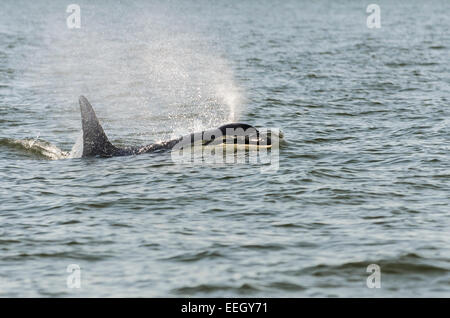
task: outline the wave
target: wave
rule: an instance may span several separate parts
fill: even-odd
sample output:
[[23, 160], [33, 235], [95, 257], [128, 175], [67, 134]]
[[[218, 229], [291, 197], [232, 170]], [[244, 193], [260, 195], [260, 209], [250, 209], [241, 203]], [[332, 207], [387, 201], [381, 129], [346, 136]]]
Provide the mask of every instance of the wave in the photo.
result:
[[39, 158], [51, 160], [67, 159], [72, 157], [72, 152], [64, 151], [49, 142], [42, 140], [32, 138], [18, 139], [4, 138], [0, 140], [0, 146], [15, 149], [26, 154], [39, 157]]
[[253, 293], [260, 291], [256, 286], [248, 283], [244, 283], [236, 286], [231, 285], [219, 284], [201, 284], [190, 286], [185, 286], [174, 289], [172, 292], [177, 295], [185, 295], [204, 294], [208, 294], [218, 292], [234, 293], [247, 295]]

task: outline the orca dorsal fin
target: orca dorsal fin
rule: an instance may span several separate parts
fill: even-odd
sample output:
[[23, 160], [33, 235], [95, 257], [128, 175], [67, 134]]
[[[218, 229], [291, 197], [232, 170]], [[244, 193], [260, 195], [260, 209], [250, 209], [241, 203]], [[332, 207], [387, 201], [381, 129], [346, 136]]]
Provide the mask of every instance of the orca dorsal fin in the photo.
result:
[[83, 135], [83, 152], [82, 157], [89, 157], [93, 156], [108, 157], [112, 156], [118, 149], [110, 143], [102, 127], [101, 126], [93, 109], [86, 97], [80, 95], [79, 100], [80, 107]]

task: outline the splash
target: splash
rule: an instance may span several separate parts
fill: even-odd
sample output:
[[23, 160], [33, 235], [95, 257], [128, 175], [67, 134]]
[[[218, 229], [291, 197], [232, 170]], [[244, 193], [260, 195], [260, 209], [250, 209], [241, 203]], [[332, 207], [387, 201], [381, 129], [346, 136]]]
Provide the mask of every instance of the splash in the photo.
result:
[[59, 148], [46, 141], [35, 138], [17, 139], [11, 139], [8, 138], [0, 140], [0, 145], [5, 146], [10, 148], [14, 148], [26, 154], [38, 157], [44, 159], [54, 160], [65, 159], [70, 157], [70, 153], [62, 150]]
[[81, 158], [83, 153], [83, 134], [81, 130], [80, 132], [76, 140], [76, 141], [68, 155], [68, 158]]
[[[39, 85], [39, 90], [53, 92], [52, 104], [59, 105], [58, 119], [62, 127], [73, 126], [79, 118], [78, 108], [74, 105], [79, 95], [86, 95], [91, 101], [108, 135], [119, 144], [141, 144], [170, 138], [174, 133], [183, 134], [215, 127], [238, 120], [245, 101], [244, 94], [235, 80], [232, 67], [214, 39], [209, 38], [206, 32], [196, 29], [192, 23], [180, 22], [180, 12], [168, 10], [164, 4], [147, 7], [130, 7], [119, 15], [99, 6], [84, 9], [85, 20], [90, 22], [75, 31], [51, 23], [57, 18], [50, 18], [42, 39], [46, 46], [46, 51], [39, 52], [29, 69]], [[95, 19], [89, 16], [90, 12], [96, 12]], [[62, 119], [68, 112], [71, 119]]]

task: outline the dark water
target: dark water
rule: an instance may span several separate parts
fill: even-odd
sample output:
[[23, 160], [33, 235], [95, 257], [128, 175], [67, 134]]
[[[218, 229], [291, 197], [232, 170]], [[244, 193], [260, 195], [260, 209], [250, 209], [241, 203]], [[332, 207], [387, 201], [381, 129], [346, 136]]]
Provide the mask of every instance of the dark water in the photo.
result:
[[[450, 1], [381, 1], [381, 29], [366, 28], [366, 1], [139, 1], [118, 3], [77, 1], [81, 8], [81, 29], [66, 28], [66, 3], [2, 0], [0, 20], [0, 296], [333, 296], [393, 297], [450, 296], [450, 208], [450, 30]], [[135, 145], [167, 139], [174, 133], [185, 133], [237, 120], [263, 127], [281, 128], [286, 140], [279, 152], [279, 168], [274, 174], [261, 173], [260, 167], [251, 164], [183, 165], [174, 163], [169, 154], [100, 159], [59, 159], [72, 149], [81, 129], [77, 99], [82, 93], [90, 99], [110, 139], [118, 145]], [[381, 289], [369, 289], [366, 284], [368, 264], [378, 264], [381, 269]], [[81, 269], [81, 289], [67, 288], [68, 264], [78, 264]]]

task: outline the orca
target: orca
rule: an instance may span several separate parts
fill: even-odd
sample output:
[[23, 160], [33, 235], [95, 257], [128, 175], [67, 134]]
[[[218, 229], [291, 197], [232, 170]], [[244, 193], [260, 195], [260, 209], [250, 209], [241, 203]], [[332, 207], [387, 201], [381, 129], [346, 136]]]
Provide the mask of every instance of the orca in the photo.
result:
[[202, 146], [222, 144], [239, 144], [263, 146], [269, 148], [271, 145], [270, 137], [266, 136], [263, 139], [258, 130], [254, 127], [248, 124], [240, 123], [232, 123], [221, 126], [216, 129], [207, 130], [170, 140], [137, 147], [132, 147], [120, 148], [113, 145], [108, 139], [91, 105], [85, 96], [80, 96], [79, 101], [81, 116], [83, 136], [83, 148], [82, 157], [109, 157], [135, 155], [171, 150], [175, 148], [181, 149], [187, 146], [190, 147], [198, 144]]

